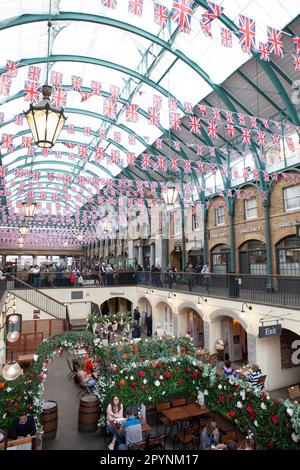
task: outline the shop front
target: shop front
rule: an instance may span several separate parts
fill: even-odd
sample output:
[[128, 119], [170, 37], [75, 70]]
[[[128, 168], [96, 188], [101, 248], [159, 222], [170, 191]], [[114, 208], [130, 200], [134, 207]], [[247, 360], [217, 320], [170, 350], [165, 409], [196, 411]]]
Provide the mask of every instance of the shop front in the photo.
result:
[[219, 358], [223, 360], [226, 353], [228, 353], [229, 357], [232, 362], [247, 362], [248, 355], [247, 346], [247, 333], [241, 324], [237, 320], [230, 317], [225, 316], [220, 318], [220, 340], [218, 344], [224, 344], [224, 349], [219, 351]]
[[229, 261], [230, 249], [229, 245], [221, 244], [216, 246], [211, 250], [211, 272], [218, 274], [227, 274], [229, 271]]

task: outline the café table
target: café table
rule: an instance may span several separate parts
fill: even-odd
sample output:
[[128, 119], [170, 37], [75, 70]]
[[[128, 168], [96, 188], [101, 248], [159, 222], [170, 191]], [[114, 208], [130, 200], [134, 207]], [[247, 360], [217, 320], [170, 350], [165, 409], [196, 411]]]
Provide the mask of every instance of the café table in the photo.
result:
[[236, 369], [235, 372], [240, 375], [241, 378], [243, 379], [247, 379], [248, 374], [252, 372], [252, 369], [249, 367], [241, 367], [243, 368]]
[[[141, 422], [142, 430], [143, 434], [145, 432], [149, 432], [151, 430], [151, 426], [149, 425], [145, 419], [142, 419]], [[116, 425], [116, 423], [112, 420], [111, 419], [110, 423], [116, 430], [118, 432], [120, 428], [120, 426]]]
[[161, 413], [166, 417], [167, 417], [171, 424], [175, 423], [177, 421], [182, 421], [186, 420], [190, 418], [197, 417], [209, 413], [210, 410], [205, 406], [201, 406], [196, 404], [189, 404], [187, 405], [171, 408], [165, 410], [161, 410]]

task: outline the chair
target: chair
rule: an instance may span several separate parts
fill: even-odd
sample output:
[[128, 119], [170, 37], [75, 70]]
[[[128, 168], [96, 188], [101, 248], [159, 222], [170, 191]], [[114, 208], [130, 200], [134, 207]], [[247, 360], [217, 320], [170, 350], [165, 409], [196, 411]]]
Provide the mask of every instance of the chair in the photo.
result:
[[158, 432], [158, 425], [160, 421], [164, 426], [165, 428], [165, 433], [166, 431], [166, 427], [170, 426], [170, 422], [168, 418], [162, 415], [161, 412], [163, 410], [170, 409], [171, 407], [171, 406], [170, 402], [164, 402], [156, 404], [157, 422], [156, 432], [157, 430]]
[[294, 400], [300, 397], [300, 385], [296, 385], [288, 388], [289, 398], [293, 400]]
[[257, 383], [257, 387], [262, 390], [264, 389], [265, 381], [267, 376], [265, 375], [263, 375], [259, 377]]
[[176, 407], [183, 406], [187, 404], [187, 402], [186, 398], [180, 398], [172, 400], [172, 407]]
[[70, 371], [68, 374], [68, 378], [69, 380], [74, 379], [74, 378], [76, 374], [76, 371], [75, 373], [74, 368], [72, 368], [71, 364], [68, 358], [66, 359], [67, 361], [68, 367]]
[[136, 443], [129, 447], [129, 450], [144, 450], [146, 447], [147, 442], [148, 441], [145, 440], [141, 441], [137, 443]]
[[227, 444], [228, 441], [235, 441], [237, 442], [238, 440], [236, 431], [232, 430], [227, 432], [223, 435], [221, 437], [221, 443], [226, 444]]
[[197, 435], [199, 435], [199, 425], [192, 425], [194, 426], [187, 427], [184, 431], [179, 433], [174, 436], [173, 447], [175, 451], [175, 447], [176, 439], [180, 441], [182, 444], [182, 450], [184, 449], [186, 445], [192, 442], [193, 442], [193, 437]]
[[153, 451], [165, 449], [165, 446], [166, 434], [163, 434], [154, 436], [148, 438], [147, 443], [147, 449]]

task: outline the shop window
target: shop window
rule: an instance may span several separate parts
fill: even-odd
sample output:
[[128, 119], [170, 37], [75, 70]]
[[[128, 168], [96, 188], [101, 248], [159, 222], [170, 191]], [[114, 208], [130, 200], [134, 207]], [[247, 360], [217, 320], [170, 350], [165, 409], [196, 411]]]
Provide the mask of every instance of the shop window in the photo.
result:
[[297, 186], [291, 186], [287, 188], [284, 188], [284, 199], [285, 211], [291, 211], [296, 210], [300, 208], [300, 185], [295, 185]]
[[256, 219], [257, 217], [257, 199], [255, 198], [245, 199], [245, 219], [247, 220]]
[[228, 270], [229, 256], [229, 246], [225, 245], [220, 245], [216, 247], [211, 251], [211, 258], [212, 272], [215, 273], [222, 274], [226, 274]]
[[253, 240], [245, 243], [240, 249], [240, 272], [243, 273], [255, 275], [266, 275], [266, 255], [265, 244], [259, 241]]
[[290, 236], [281, 241], [277, 246], [277, 268], [278, 274], [285, 276], [300, 276], [300, 240], [295, 236]]
[[217, 207], [215, 212], [216, 220], [216, 224], [217, 226], [224, 225], [225, 223], [225, 210], [223, 206], [218, 206], [220, 207]]

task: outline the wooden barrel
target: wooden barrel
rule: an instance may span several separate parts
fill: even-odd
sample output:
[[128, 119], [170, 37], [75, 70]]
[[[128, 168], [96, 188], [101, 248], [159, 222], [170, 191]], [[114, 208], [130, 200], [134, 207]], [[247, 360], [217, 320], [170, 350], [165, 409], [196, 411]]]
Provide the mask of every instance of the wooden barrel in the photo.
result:
[[53, 440], [56, 438], [58, 418], [57, 403], [54, 401], [44, 401], [42, 405], [41, 421], [43, 426], [44, 432], [44, 440]]
[[83, 396], [80, 400], [79, 412], [78, 421], [78, 430], [81, 432], [95, 432], [97, 429], [97, 424], [100, 417], [99, 400], [95, 395], [92, 394]]

